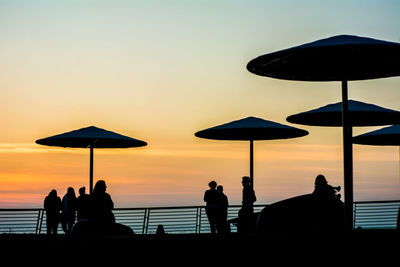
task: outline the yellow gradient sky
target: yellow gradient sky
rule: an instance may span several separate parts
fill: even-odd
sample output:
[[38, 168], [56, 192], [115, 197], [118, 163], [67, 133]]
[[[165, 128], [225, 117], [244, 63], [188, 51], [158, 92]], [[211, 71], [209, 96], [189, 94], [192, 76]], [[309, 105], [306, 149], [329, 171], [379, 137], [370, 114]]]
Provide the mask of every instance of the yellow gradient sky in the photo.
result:
[[[340, 82], [318, 83], [276, 80], [251, 74], [245, 69], [247, 62], [259, 55], [339, 34], [351, 34], [396, 42], [400, 42], [400, 2], [386, 0], [288, 1], [185, 0], [111, 1], [0, 1], [0, 177], [0, 207], [41, 207], [44, 198], [53, 187], [63, 196], [68, 186], [88, 188], [89, 165], [89, 150], [54, 148], [35, 145], [36, 139], [92, 125], [146, 141], [149, 145], [142, 148], [95, 150], [95, 179], [105, 179], [117, 207], [192, 205], [203, 204], [203, 194], [211, 178], [223, 185], [231, 203], [239, 205], [241, 196], [240, 178], [249, 172], [249, 144], [244, 142], [204, 140], [193, 136], [196, 131], [230, 121], [252, 116], [287, 124], [285, 118], [292, 114], [340, 101]], [[322, 172], [332, 185], [343, 185], [341, 129], [295, 126], [310, 131], [308, 136], [296, 139], [255, 142], [255, 188], [259, 203], [266, 203], [313, 191], [314, 177]], [[398, 199], [400, 189], [399, 178], [399, 147], [356, 146], [354, 150], [354, 195], [356, 200]], [[400, 77], [349, 83], [349, 98], [400, 110]], [[355, 128], [355, 135], [377, 128]]]

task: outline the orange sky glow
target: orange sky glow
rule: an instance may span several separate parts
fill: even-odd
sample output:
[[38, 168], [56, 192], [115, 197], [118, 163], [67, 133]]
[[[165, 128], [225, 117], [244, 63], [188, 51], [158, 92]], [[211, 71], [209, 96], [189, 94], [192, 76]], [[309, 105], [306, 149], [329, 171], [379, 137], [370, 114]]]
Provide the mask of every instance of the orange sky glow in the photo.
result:
[[[209, 181], [213, 179], [223, 185], [232, 204], [240, 204], [241, 198], [240, 177], [248, 174], [249, 155], [247, 142], [222, 142], [212, 141], [206, 144], [202, 140], [202, 144], [188, 145], [162, 146], [158, 148], [121, 149], [95, 150], [94, 165], [95, 180], [102, 178], [108, 182], [108, 191], [113, 195], [113, 199], [120, 207], [178, 205], [185, 203], [192, 205], [202, 205], [202, 195]], [[68, 186], [73, 186], [76, 190], [82, 186], [88, 187], [89, 163], [88, 149], [48, 148], [35, 145], [17, 148], [10, 145], [0, 148], [1, 169], [0, 180], [0, 202], [3, 207], [40, 207], [47, 192], [54, 188], [62, 195]], [[260, 203], [267, 203], [300, 194], [310, 193], [313, 189], [313, 180], [317, 174], [324, 173], [331, 184], [343, 186], [341, 168], [341, 146], [328, 145], [276, 144], [272, 141], [262, 141], [255, 144], [255, 187]], [[376, 199], [392, 199], [397, 197], [399, 186], [398, 167], [399, 163], [396, 148], [365, 149], [367, 147], [355, 147], [355, 193], [356, 199], [368, 199], [372, 196]]]
[[[241, 177], [249, 174], [249, 142], [207, 140], [194, 137], [194, 133], [210, 127], [251, 116], [290, 125], [286, 120], [287, 116], [341, 101], [340, 82], [307, 82], [287, 81], [257, 76], [247, 71], [246, 66], [250, 60], [260, 55], [340, 34], [350, 34], [400, 43], [400, 2], [387, 0], [292, 1], [288, 0], [223, 0], [189, 1], [185, 0], [113, 1], [0, 1], [0, 126], [0, 207], [42, 207], [44, 198], [53, 187], [62, 197], [71, 185], [77, 193], [80, 186], [89, 187], [89, 150], [39, 146], [34, 140], [92, 125], [145, 141], [147, 147], [124, 149], [97, 149], [94, 153], [94, 180], [105, 179], [116, 207], [137, 207], [203, 205], [203, 195], [209, 181], [213, 179], [222, 184], [231, 204], [241, 204]], [[343, 186], [342, 129], [291, 125], [309, 131], [309, 136], [293, 139], [255, 142], [255, 188], [258, 205], [312, 192], [315, 176], [323, 173], [330, 184]], [[400, 199], [399, 147], [354, 146], [354, 200], [383, 200]], [[349, 82], [349, 98], [400, 111], [400, 77]], [[373, 130], [378, 127], [354, 128], [354, 135]]]

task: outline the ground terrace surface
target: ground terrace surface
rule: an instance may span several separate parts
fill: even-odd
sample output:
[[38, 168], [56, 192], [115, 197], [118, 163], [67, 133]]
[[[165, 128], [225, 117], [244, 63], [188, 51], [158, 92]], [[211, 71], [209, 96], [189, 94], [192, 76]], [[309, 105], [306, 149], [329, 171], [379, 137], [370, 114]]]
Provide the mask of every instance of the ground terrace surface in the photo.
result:
[[358, 264], [376, 262], [382, 267], [397, 262], [400, 249], [400, 230], [384, 230], [356, 230], [350, 233], [335, 234], [327, 233], [271, 233], [262, 235], [233, 233], [225, 235], [211, 234], [168, 234], [163, 236], [153, 235], [105, 236], [95, 236], [75, 237], [64, 235], [53, 236], [29, 234], [0, 234], [0, 243], [3, 260], [9, 259], [18, 265], [23, 263], [33, 264], [39, 259], [40, 264], [71, 263], [90, 264], [112, 262], [115, 267], [125, 265], [132, 266], [137, 265], [141, 262], [150, 265], [181, 264], [192, 266], [223, 264], [225, 266], [232, 264], [236, 266], [240, 262], [252, 265], [268, 266], [272, 262], [284, 264], [304, 264], [316, 266]]

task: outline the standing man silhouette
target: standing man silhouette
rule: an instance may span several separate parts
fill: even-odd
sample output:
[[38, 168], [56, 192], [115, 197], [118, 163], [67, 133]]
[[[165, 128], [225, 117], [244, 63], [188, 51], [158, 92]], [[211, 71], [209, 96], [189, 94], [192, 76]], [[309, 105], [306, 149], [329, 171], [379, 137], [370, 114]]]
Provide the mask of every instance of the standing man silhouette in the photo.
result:
[[57, 196], [57, 191], [53, 188], [44, 201], [44, 208], [46, 212], [46, 216], [47, 234], [50, 235], [57, 235], [58, 223], [59, 225], [60, 217], [60, 212], [62, 207], [61, 198]]
[[62, 217], [62, 227], [65, 233], [68, 234], [70, 233], [75, 222], [76, 218], [76, 211], [77, 201], [74, 189], [71, 187], [69, 187], [66, 194], [65, 195], [62, 200], [62, 204], [63, 208], [62, 213], [61, 219]]
[[77, 218], [78, 222], [80, 220], [88, 219], [89, 213], [90, 197], [89, 195], [85, 193], [86, 188], [85, 187], [81, 187], [79, 190], [79, 195], [77, 199]]
[[255, 224], [254, 211], [253, 207], [256, 200], [256, 198], [255, 193], [250, 184], [250, 179], [247, 175], [242, 178], [243, 191], [242, 192], [242, 207], [239, 212], [238, 232], [253, 232], [255, 229]]
[[216, 189], [217, 185], [216, 181], [212, 181], [208, 184], [210, 189], [205, 191], [204, 198], [205, 203], [206, 201], [206, 212], [210, 226], [211, 233], [216, 233], [216, 227], [218, 219], [218, 208], [219, 204], [218, 201], [219, 197], [218, 196], [219, 194]]

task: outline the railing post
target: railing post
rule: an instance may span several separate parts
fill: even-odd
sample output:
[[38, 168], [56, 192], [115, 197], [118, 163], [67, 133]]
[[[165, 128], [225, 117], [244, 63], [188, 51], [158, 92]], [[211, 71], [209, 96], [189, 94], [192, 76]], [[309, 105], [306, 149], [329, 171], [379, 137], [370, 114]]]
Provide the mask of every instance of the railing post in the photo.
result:
[[150, 210], [149, 208], [146, 208], [144, 213], [144, 217], [143, 224], [142, 234], [147, 234], [148, 229], [148, 225]]
[[196, 212], [196, 234], [199, 234], [200, 233], [201, 217], [201, 207], [197, 207]]
[[200, 235], [201, 231], [201, 226], [202, 212], [202, 207], [199, 207], [199, 213], [198, 222], [199, 220], [198, 225], [198, 230], [199, 228], [198, 232]]
[[39, 208], [38, 213], [38, 215], [36, 225], [35, 234], [38, 234], [38, 232], [40, 221], [41, 210]]
[[352, 208], [354, 208], [353, 213], [353, 229], [355, 229], [356, 223], [356, 217], [357, 203], [355, 202], [353, 202], [354, 207]]
[[44, 209], [39, 209], [38, 216], [38, 220], [36, 228], [36, 234], [41, 234], [42, 222], [43, 222], [44, 214], [45, 213]]

